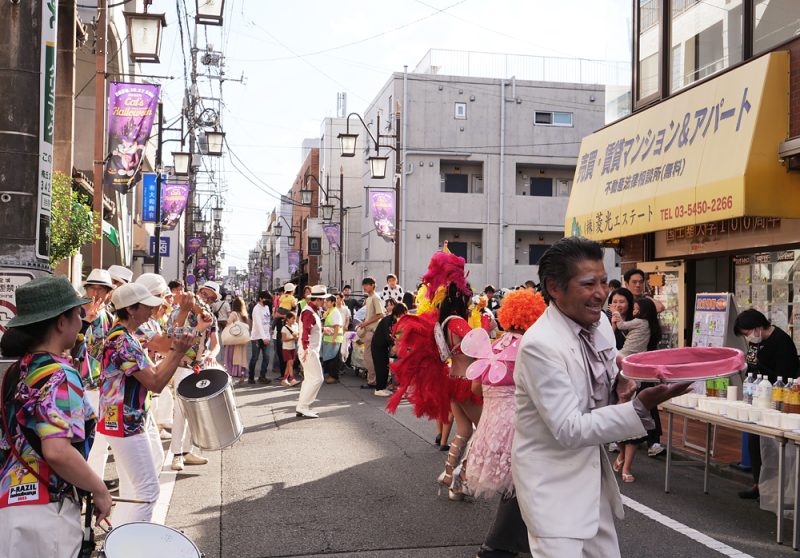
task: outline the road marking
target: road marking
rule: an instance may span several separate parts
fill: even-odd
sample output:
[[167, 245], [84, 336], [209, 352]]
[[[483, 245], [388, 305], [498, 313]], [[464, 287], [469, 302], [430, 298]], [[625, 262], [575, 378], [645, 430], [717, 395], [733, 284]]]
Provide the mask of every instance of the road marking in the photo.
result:
[[160, 524], [165, 524], [170, 503], [174, 490], [177, 475], [177, 471], [171, 470], [172, 454], [170, 451], [165, 451], [165, 457], [159, 477], [160, 493], [152, 517], [152, 522]]
[[655, 510], [644, 505], [622, 494], [622, 500], [625, 505], [645, 516], [711, 549], [716, 551], [725, 556], [736, 558], [755, 558], [750, 555], [740, 551], [679, 522], [668, 517]]

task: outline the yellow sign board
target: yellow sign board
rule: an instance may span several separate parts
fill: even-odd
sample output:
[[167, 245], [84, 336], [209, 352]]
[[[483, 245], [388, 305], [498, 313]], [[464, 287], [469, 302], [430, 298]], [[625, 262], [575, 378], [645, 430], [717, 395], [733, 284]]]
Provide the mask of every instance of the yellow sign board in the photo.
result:
[[603, 240], [742, 216], [800, 217], [800, 176], [788, 173], [778, 160], [778, 147], [788, 136], [789, 53], [775, 52], [759, 58], [584, 138], [581, 148], [565, 221], [565, 234]]

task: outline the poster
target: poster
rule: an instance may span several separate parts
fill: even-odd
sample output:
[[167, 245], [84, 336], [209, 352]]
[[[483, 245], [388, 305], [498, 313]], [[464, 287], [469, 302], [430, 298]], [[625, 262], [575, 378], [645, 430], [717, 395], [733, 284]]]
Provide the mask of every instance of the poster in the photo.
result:
[[36, 232], [36, 256], [40, 259], [48, 261], [50, 248], [50, 228], [52, 197], [52, 184], [51, 180], [53, 164], [54, 122], [56, 82], [56, 61], [57, 15], [56, 2], [41, 2], [42, 21], [40, 41], [41, 53], [40, 59], [39, 120], [38, 194]]
[[288, 270], [291, 276], [298, 272], [299, 266], [300, 257], [299, 251], [295, 250], [290, 250], [288, 253]]
[[191, 186], [187, 183], [173, 182], [162, 183], [162, 217], [161, 221], [163, 230], [173, 230], [177, 225], [186, 206]]
[[[157, 211], [157, 182], [155, 173], [145, 173], [142, 177], [142, 222], [155, 222], [157, 217], [156, 213]], [[166, 175], [162, 175], [162, 185], [167, 179]]]
[[195, 270], [195, 274], [198, 282], [202, 282], [207, 279], [208, 269], [208, 264], [209, 262], [207, 257], [199, 257], [197, 260], [197, 264]]
[[187, 250], [187, 254], [191, 255], [192, 254], [196, 253], [203, 244], [205, 239], [203, 237], [195, 236], [188, 239]]
[[324, 233], [328, 241], [330, 248], [334, 251], [340, 251], [340, 246], [339, 242], [340, 234], [340, 229], [339, 224], [323, 224], [322, 227]]
[[0, 271], [0, 339], [6, 330], [6, 325], [11, 319], [17, 315], [17, 309], [15, 303], [15, 292], [17, 288], [34, 279], [34, 273], [24, 272]]
[[370, 212], [376, 233], [385, 240], [390, 242], [394, 240], [395, 230], [395, 205], [394, 192], [386, 190], [370, 190]]
[[128, 191], [134, 182], [134, 178], [139, 169], [156, 114], [159, 97], [160, 86], [152, 84], [138, 84], [111, 82], [109, 88], [107, 161], [104, 176], [104, 186], [110, 186], [123, 193]]
[[692, 339], [692, 346], [720, 347], [725, 346], [726, 335], [728, 330], [729, 308], [730, 310], [729, 299], [730, 295], [726, 293], [719, 294], [696, 294], [694, 321], [694, 329]]

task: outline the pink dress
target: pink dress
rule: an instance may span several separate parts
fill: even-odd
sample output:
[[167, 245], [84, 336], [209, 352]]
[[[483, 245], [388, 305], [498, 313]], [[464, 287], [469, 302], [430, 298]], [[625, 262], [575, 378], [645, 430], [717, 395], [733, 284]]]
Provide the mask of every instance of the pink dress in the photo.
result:
[[472, 438], [466, 464], [466, 483], [469, 490], [473, 495], [490, 497], [499, 492], [504, 495], [512, 495], [514, 490], [511, 469], [511, 449], [514, 435], [515, 387], [513, 376], [514, 368], [514, 360], [521, 338], [518, 334], [505, 333], [491, 345], [491, 353], [479, 356], [468, 376], [475, 380], [480, 379], [482, 384], [484, 402], [480, 421]]

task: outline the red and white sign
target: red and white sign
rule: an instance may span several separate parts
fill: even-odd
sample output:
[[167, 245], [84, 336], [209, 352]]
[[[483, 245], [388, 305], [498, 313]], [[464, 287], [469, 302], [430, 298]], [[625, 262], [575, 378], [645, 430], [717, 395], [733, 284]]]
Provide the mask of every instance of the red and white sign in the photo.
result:
[[0, 339], [7, 328], [7, 324], [11, 319], [17, 315], [17, 309], [15, 303], [15, 294], [16, 288], [34, 279], [34, 275], [29, 272], [21, 272], [0, 270]]

